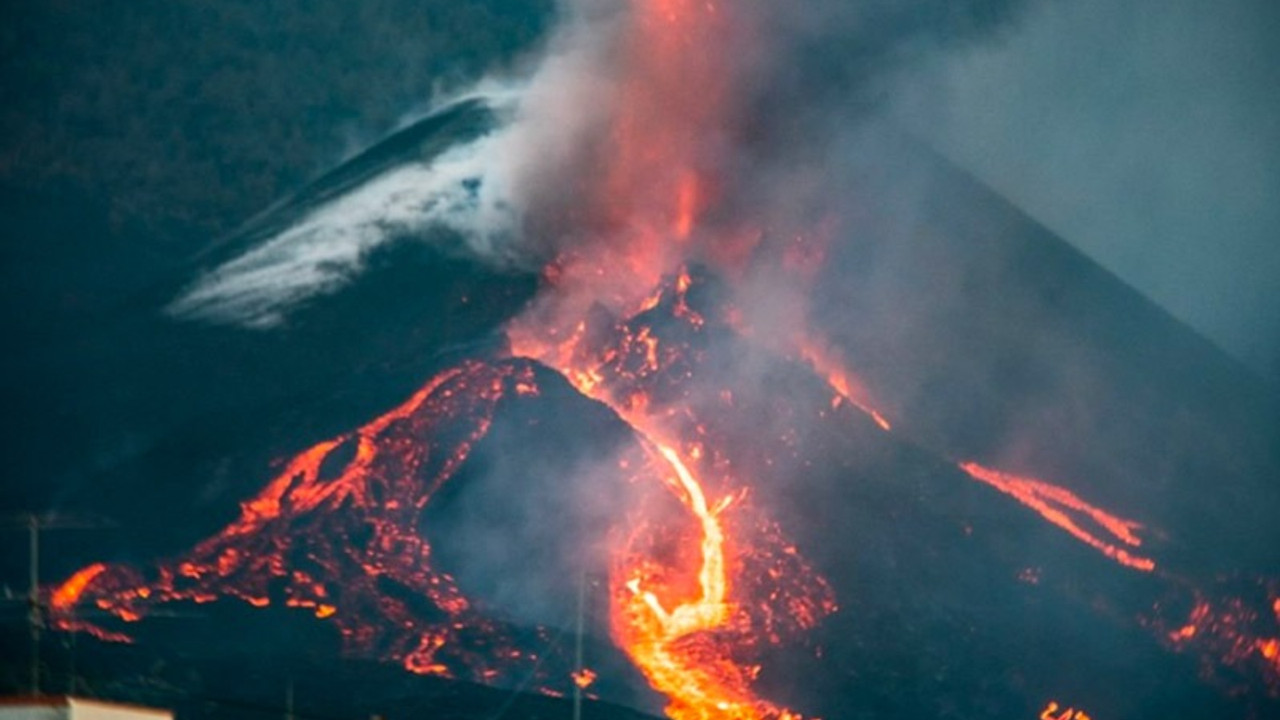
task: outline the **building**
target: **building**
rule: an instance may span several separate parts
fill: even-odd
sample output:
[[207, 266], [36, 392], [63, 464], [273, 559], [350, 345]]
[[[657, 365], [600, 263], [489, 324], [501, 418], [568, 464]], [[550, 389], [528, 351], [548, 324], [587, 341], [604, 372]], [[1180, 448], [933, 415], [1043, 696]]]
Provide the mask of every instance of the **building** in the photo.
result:
[[0, 720], [173, 720], [173, 713], [168, 711], [66, 696], [39, 696], [30, 697], [0, 698]]

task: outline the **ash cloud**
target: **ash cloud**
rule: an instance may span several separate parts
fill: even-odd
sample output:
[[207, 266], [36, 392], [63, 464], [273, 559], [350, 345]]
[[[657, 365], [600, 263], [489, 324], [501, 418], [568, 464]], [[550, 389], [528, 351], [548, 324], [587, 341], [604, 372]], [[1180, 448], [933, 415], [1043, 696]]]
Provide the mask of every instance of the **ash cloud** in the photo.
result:
[[[568, 246], [595, 241], [576, 227], [575, 198], [610, 151], [609, 139], [601, 135], [617, 97], [616, 79], [622, 62], [616, 47], [629, 9], [625, 1], [604, 3], [568, 2], [560, 7], [559, 23], [540, 51], [513, 76], [486, 79], [464, 94], [495, 105], [512, 104], [507, 121], [477, 140], [456, 146], [429, 162], [407, 162], [318, 207], [257, 246], [205, 273], [167, 308], [175, 316], [261, 328], [280, 324], [292, 309], [317, 296], [338, 291], [362, 271], [370, 254], [390, 243], [415, 238], [462, 237], [450, 247], [497, 266], [536, 265]], [[835, 138], [877, 106], [894, 70], [919, 56], [958, 42], [972, 42], [1011, 22], [1022, 3], [814, 3], [797, 6], [752, 2], [733, 6], [731, 13], [748, 31], [707, 49], [733, 59], [734, 125], [712, 143], [710, 163], [737, 180], [722, 196], [721, 216], [770, 198], [775, 207], [806, 202], [805, 211], [814, 211], [815, 198], [779, 198], [779, 184], [814, 186], [822, 181], [798, 178], [796, 166], [820, 161]]]

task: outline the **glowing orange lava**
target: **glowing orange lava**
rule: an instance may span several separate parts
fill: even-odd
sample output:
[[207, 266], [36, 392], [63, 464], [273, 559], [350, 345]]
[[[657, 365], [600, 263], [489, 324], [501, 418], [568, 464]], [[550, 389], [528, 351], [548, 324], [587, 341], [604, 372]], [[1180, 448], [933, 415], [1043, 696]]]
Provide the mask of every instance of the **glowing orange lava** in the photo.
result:
[[678, 642], [697, 633], [715, 630], [725, 624], [732, 612], [727, 602], [729, 580], [725, 572], [724, 531], [714, 511], [709, 507], [701, 486], [674, 450], [659, 444], [656, 452], [670, 467], [668, 483], [684, 505], [696, 518], [701, 530], [701, 558], [696, 591], [668, 601], [670, 607], [664, 606], [643, 567], [622, 567], [629, 576], [623, 582], [630, 597], [624, 607], [615, 610], [615, 632], [656, 689], [673, 698], [667, 712], [674, 718], [719, 717], [756, 717], [756, 701], [741, 688], [726, 684], [725, 667], [700, 667], [680, 652]]
[[[663, 295], [653, 290], [684, 261], [705, 209], [715, 203], [719, 178], [709, 144], [726, 131], [733, 78], [725, 45], [735, 27], [715, 0], [635, 0], [619, 54], [620, 85], [608, 132], [610, 151], [603, 160], [603, 182], [583, 203], [588, 215], [600, 219], [604, 253], [561, 257], [555, 274], [560, 291], [550, 306], [518, 318], [507, 330], [514, 356], [533, 358], [558, 370], [583, 394], [611, 407], [643, 437], [657, 473], [694, 523], [680, 542], [699, 549], [685, 556], [694, 567], [672, 567], [631, 549], [620, 550], [611, 571], [613, 636], [656, 688], [671, 698], [667, 713], [675, 718], [787, 717], [793, 714], [754, 697], [749, 688], [756, 670], [733, 658], [740, 642], [712, 637], [750, 619], [733, 604], [734, 583], [727, 558], [729, 539], [721, 515], [732, 504], [732, 491], [713, 501], [694, 467], [706, 449], [687, 424], [673, 419], [689, 414], [678, 402], [657, 402], [645, 384], [663, 377], [679, 378], [692, 358], [681, 356], [685, 349], [668, 347], [644, 324], [618, 324], [616, 341], [599, 342], [589, 316], [601, 305], [620, 318], [638, 318], [654, 310]], [[709, 257], [741, 256], [741, 238], [704, 232], [703, 250]], [[690, 283], [683, 272], [675, 287], [675, 313], [696, 333], [703, 321], [683, 302]], [[661, 518], [644, 518], [640, 527], [665, 526]], [[698, 579], [691, 587], [673, 579], [691, 575]], [[597, 277], [616, 278], [602, 293]], [[816, 605], [835, 607], [828, 599]]]
[[[1084, 501], [1066, 489], [1036, 479], [1022, 477], [986, 468], [969, 461], [958, 466], [969, 475], [1013, 497], [1074, 537], [1121, 564], [1136, 570], [1151, 572], [1155, 567], [1154, 560], [1136, 555], [1123, 547], [1138, 548], [1142, 543], [1135, 533], [1142, 526], [1134, 521], [1117, 517]], [[1080, 526], [1080, 520], [1087, 518], [1114, 538], [1121, 545], [1102, 539]]]
[[597, 673], [589, 668], [584, 668], [580, 671], [576, 671], [571, 674], [572, 679], [575, 685], [584, 690], [592, 685], [598, 677]]
[[[1151, 572], [1156, 566], [1153, 559], [1135, 554], [1132, 550], [1143, 544], [1136, 533], [1143, 526], [1135, 521], [1122, 518], [1085, 501], [1067, 489], [1038, 479], [1019, 476], [985, 467], [973, 462], [960, 462], [958, 467], [976, 480], [985, 483], [1010, 496], [1078, 539], [1120, 564], [1138, 571]], [[868, 393], [854, 375], [836, 360], [824, 344], [811, 338], [803, 338], [798, 345], [799, 354], [824, 378], [840, 398], [845, 399], [874, 420], [883, 430], [892, 431], [892, 426], [871, 404]], [[1080, 525], [1086, 519], [1110, 536], [1112, 541], [1105, 540]]]
[[50, 607], [56, 613], [64, 613], [72, 610], [87, 586], [99, 575], [107, 569], [104, 563], [96, 563], [79, 570], [54, 591], [50, 600]]

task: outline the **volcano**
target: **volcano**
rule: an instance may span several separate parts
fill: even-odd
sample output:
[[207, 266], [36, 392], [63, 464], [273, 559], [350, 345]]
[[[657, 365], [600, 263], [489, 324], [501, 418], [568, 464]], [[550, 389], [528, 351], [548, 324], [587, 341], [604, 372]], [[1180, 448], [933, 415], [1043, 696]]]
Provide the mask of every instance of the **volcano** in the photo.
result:
[[[688, 381], [712, 367], [724, 390], [696, 400], [687, 419], [706, 445], [736, 448], [732, 465], [753, 468], [751, 492], [721, 512], [758, 545], [730, 562], [748, 567], [747, 581], [779, 596], [749, 623], [764, 635], [800, 635], [801, 643], [740, 650], [762, 668], [751, 683], [773, 702], [830, 718], [877, 712], [891, 716], [1034, 717], [1052, 703], [1098, 716], [1264, 714], [1274, 708], [1275, 677], [1264, 662], [1277, 588], [1267, 577], [1267, 493], [1256, 468], [1275, 467], [1267, 395], [1229, 359], [963, 175], [901, 138], [894, 177], [925, 178], [939, 201], [911, 245], [871, 238], [859, 251], [895, 254], [885, 277], [827, 279], [860, 289], [879, 281], [878, 299], [848, 298], [875, 338], [894, 323], [894, 347], [838, 336], [826, 353], [866, 359], [861, 382], [873, 388], [883, 416], [866, 413], [867, 392], [833, 381], [810, 356], [789, 357], [746, 344], [715, 273], [696, 266], [664, 279], [644, 310], [624, 318], [599, 310], [580, 340], [610, 397], [647, 397], [654, 408], [687, 399]], [[606, 495], [629, 507], [674, 502], [667, 483], [628, 476], [662, 473], [647, 437], [587, 386], [490, 332], [526, 299], [477, 295], [484, 319], [462, 327], [450, 352], [435, 357], [436, 375], [398, 362], [331, 382], [323, 413], [352, 416], [343, 399], [351, 384], [394, 383], [397, 374], [431, 378], [410, 400], [354, 431], [325, 440], [285, 462], [256, 497], [247, 478], [225, 492], [222, 531], [194, 518], [188, 537], [208, 535], [192, 552], [160, 533], [131, 552], [179, 558], [156, 567], [92, 565], [52, 596], [56, 607], [81, 609], [61, 620], [104, 637], [184, 648], [186, 632], [148, 616], [161, 607], [238, 604], [285, 616], [325, 652], [384, 658], [409, 670], [513, 687], [527, 679], [551, 693], [567, 693], [572, 662], [563, 643], [543, 662], [537, 657], [571, 616], [578, 574], [594, 578], [587, 643], [600, 697], [662, 709], [610, 637], [607, 588], [612, 507], [601, 507], [580, 479], [611, 483]], [[1141, 428], [1099, 445], [1099, 434], [1025, 433], [1018, 458], [999, 455], [1027, 407], [1045, 407], [1058, 391], [1064, 346], [1096, 384], [1091, 395], [1139, 419]], [[882, 302], [907, 298], [923, 270], [938, 257], [980, 275], [990, 256], [1025, 258], [1025, 270], [956, 317], [946, 305]], [[327, 319], [344, 316], [331, 308], [377, 306], [366, 287], [386, 286], [407, 263], [387, 264], [323, 306]], [[913, 378], [880, 358], [923, 352], [947, 332], [952, 352]], [[1031, 467], [1063, 495], [1042, 494], [1038, 508], [1000, 479]], [[1138, 474], [1127, 442], [1160, 442], [1162, 465]], [[1039, 336], [1072, 339], [1029, 348], [997, 336], [1034, 322]], [[745, 364], [769, 381], [752, 392], [730, 382]], [[883, 191], [890, 178], [869, 173], [857, 185], [867, 194]], [[1125, 509], [1121, 531], [1110, 533], [1101, 507]], [[475, 268], [457, 295], [469, 296], [490, 280]], [[1057, 512], [1095, 544], [1046, 521]], [[803, 587], [770, 588], [772, 574], [798, 580]], [[216, 462], [196, 456], [190, 460], [197, 478]], [[459, 262], [427, 255], [416, 262], [456, 268]], [[1099, 406], [1068, 406], [1093, 418]], [[955, 387], [943, 394], [902, 390]], [[145, 509], [126, 502], [121, 517]]]
[[467, 234], [476, 214], [506, 217], [491, 175], [472, 173], [475, 148], [502, 141], [511, 120], [476, 98], [446, 108], [387, 140], [249, 224], [197, 278], [162, 284], [171, 317], [130, 322], [132, 348], [172, 371], [131, 380], [164, 410], [148, 448], [95, 474], [77, 501], [134, 529], [118, 546], [76, 547], [46, 595], [51, 626], [99, 650], [135, 644], [182, 656], [226, 657], [228, 647], [373, 664], [434, 687], [573, 694], [674, 718], [1268, 716], [1280, 708], [1280, 587], [1275, 526], [1279, 415], [1273, 390], [979, 184], [886, 126], [862, 130], [869, 160], [835, 179], [849, 199], [842, 212], [757, 213], [709, 146], [752, 134], [731, 124], [735, 73], [698, 41], [748, 32], [714, 5], [642, 3], [619, 36], [621, 74], [598, 141], [610, 152], [566, 161], [576, 172], [525, 228], [556, 239], [534, 265], [486, 255], [502, 238]]

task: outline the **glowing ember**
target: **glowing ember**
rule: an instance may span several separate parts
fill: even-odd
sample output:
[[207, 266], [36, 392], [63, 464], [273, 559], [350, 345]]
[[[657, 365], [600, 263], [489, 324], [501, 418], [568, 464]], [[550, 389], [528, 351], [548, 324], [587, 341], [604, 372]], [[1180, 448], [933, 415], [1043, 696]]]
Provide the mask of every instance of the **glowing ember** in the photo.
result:
[[[1201, 658], [1201, 675], [1208, 682], [1225, 685], [1234, 690], [1240, 674], [1248, 675], [1255, 671], [1262, 678], [1268, 693], [1273, 697], [1280, 697], [1280, 582], [1272, 580], [1257, 580], [1211, 596], [1203, 590], [1193, 590], [1191, 609], [1185, 620], [1171, 629], [1157, 616], [1146, 620], [1175, 651], [1193, 652]], [[1272, 612], [1257, 612], [1259, 594], [1263, 595]], [[1235, 672], [1225, 673], [1222, 669], [1230, 669]]]
[[1091, 720], [1091, 716], [1085, 712], [1070, 707], [1062, 708], [1057, 701], [1049, 701], [1045, 708], [1039, 716], [1040, 720]]
[[598, 676], [597, 673], [589, 668], [584, 668], [580, 671], [576, 671], [571, 674], [572, 679], [575, 685], [584, 690], [594, 683]]

